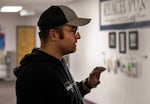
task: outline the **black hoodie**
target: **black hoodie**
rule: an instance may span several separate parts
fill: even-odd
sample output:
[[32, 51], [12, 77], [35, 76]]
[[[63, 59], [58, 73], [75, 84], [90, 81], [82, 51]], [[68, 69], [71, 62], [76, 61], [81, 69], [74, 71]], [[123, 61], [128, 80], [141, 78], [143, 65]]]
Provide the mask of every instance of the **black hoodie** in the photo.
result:
[[62, 61], [61, 61], [54, 57], [43, 52], [36, 48], [34, 48], [31, 53], [24, 56], [20, 63], [20, 66], [14, 69], [14, 74], [16, 75], [17, 79], [16, 84], [16, 88], [17, 104], [83, 104], [82, 99], [82, 98], [86, 93], [86, 91], [84, 91], [82, 86], [82, 82], [76, 83], [74, 81], [68, 70], [64, 60], [62, 57]]

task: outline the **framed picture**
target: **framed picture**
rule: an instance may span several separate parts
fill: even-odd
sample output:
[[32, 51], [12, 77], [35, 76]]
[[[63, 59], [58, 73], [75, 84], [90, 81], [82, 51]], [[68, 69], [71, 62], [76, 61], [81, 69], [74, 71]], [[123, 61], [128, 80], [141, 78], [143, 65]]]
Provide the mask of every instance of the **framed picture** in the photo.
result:
[[116, 32], [109, 32], [109, 48], [116, 48]]
[[126, 53], [126, 32], [119, 32], [119, 49], [120, 53]]
[[138, 31], [130, 31], [129, 34], [129, 49], [133, 50], [137, 50], [138, 48]]

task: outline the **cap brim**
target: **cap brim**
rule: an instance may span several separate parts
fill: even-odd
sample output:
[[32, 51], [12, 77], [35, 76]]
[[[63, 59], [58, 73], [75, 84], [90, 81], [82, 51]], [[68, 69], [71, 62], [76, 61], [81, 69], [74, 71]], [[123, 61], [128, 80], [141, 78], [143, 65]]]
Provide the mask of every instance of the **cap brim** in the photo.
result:
[[67, 23], [66, 24], [74, 26], [83, 26], [87, 24], [91, 21], [91, 19], [85, 18], [78, 18], [74, 20]]

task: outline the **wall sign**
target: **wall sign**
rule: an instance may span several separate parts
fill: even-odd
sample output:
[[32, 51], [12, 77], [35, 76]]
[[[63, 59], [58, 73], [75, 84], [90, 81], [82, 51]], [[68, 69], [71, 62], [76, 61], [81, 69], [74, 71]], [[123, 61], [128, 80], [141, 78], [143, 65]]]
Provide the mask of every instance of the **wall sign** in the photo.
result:
[[116, 48], [116, 32], [109, 32], [109, 48]]
[[126, 32], [119, 32], [119, 49], [120, 53], [126, 53]]
[[138, 48], [138, 31], [130, 31], [129, 34], [129, 49], [132, 50], [137, 50]]
[[150, 12], [149, 14], [150, 8], [150, 0], [100, 0], [100, 29], [102, 30], [119, 29], [137, 28], [146, 27], [150, 26]]

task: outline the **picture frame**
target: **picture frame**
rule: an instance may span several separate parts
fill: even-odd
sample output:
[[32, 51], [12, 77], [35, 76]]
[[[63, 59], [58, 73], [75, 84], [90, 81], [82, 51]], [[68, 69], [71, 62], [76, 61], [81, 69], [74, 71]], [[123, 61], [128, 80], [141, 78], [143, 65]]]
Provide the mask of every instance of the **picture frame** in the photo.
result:
[[119, 52], [122, 53], [126, 53], [126, 32], [119, 32]]
[[138, 31], [130, 31], [129, 34], [129, 49], [132, 50], [137, 50], [138, 48]]
[[109, 48], [116, 48], [116, 32], [109, 32]]

